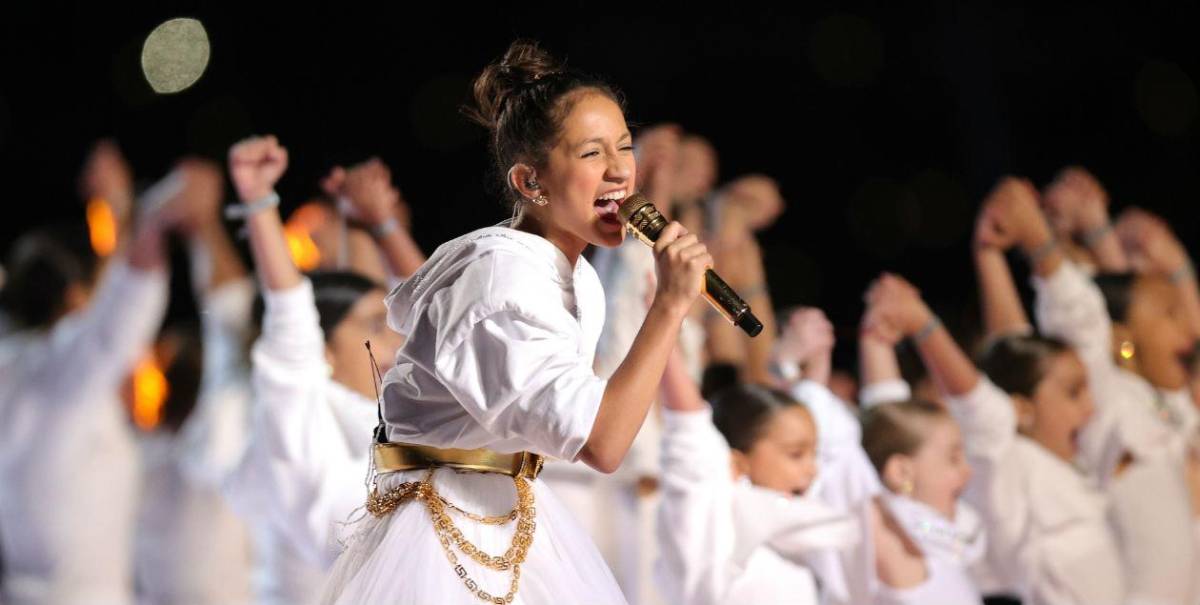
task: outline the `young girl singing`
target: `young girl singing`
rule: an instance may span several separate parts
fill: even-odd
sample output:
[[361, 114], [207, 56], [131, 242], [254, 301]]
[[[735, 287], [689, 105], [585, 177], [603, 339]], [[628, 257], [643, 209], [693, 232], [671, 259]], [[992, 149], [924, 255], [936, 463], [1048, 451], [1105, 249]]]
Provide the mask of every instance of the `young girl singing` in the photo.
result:
[[389, 325], [407, 338], [383, 382], [383, 429], [373, 457], [376, 477], [367, 508], [370, 515], [339, 560], [324, 600], [343, 604], [370, 602], [417, 603], [431, 602], [620, 603], [625, 601], [592, 542], [537, 477], [543, 456], [583, 462], [605, 473], [617, 469], [645, 418], [682, 321], [698, 294], [711, 259], [704, 245], [675, 223], [666, 227], [655, 245], [658, 280], [656, 297], [627, 357], [607, 381], [597, 377], [591, 366], [604, 317], [604, 296], [595, 272], [581, 254], [588, 244], [615, 248], [625, 237], [618, 205], [633, 193], [636, 174], [631, 138], [618, 95], [604, 82], [571, 70], [529, 42], [516, 42], [475, 80], [475, 116], [489, 128], [497, 172], [515, 211], [514, 221], [474, 231], [442, 245], [413, 277], [392, 291], [387, 300]]

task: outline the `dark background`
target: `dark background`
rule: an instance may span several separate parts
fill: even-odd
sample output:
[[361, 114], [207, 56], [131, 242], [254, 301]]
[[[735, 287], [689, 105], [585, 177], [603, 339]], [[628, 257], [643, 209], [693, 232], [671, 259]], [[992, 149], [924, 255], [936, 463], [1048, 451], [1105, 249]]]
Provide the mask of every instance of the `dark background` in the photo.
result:
[[[535, 38], [571, 64], [606, 76], [628, 95], [630, 122], [647, 125], [670, 120], [713, 140], [720, 154], [722, 180], [755, 171], [778, 178], [789, 207], [780, 222], [761, 236], [776, 304], [820, 304], [838, 324], [843, 339], [853, 338], [863, 288], [880, 270], [898, 271], [913, 280], [948, 316], [974, 305], [968, 245], [975, 208], [998, 176], [1023, 174], [1042, 187], [1061, 166], [1079, 162], [1105, 183], [1116, 209], [1138, 204], [1164, 215], [1191, 249], [1199, 228], [1200, 183], [1195, 172], [1198, 55], [1195, 8], [1105, 8], [1085, 5], [1055, 8], [902, 7], [895, 3], [807, 6], [797, 14], [742, 2], [648, 14], [640, 4], [562, 2], [545, 6], [523, 3], [484, 11], [467, 4], [360, 6], [270, 7], [244, 2], [227, 5], [188, 3], [138, 9], [91, 3], [56, 8], [4, 9], [0, 95], [0, 165], [8, 191], [0, 226], [0, 250], [31, 226], [82, 215], [74, 179], [88, 145], [100, 136], [116, 136], [143, 183], [158, 177], [186, 152], [222, 158], [229, 144], [251, 133], [275, 133], [291, 151], [292, 164], [279, 187], [286, 211], [316, 192], [316, 181], [333, 162], [352, 162], [377, 153], [387, 162], [413, 210], [416, 239], [428, 253], [445, 239], [504, 218], [506, 212], [487, 187], [485, 134], [457, 113], [473, 76], [518, 36]], [[203, 79], [181, 94], [156, 96], [142, 78], [139, 56], [144, 38], [160, 21], [179, 16], [198, 17], [207, 28], [213, 54]]]

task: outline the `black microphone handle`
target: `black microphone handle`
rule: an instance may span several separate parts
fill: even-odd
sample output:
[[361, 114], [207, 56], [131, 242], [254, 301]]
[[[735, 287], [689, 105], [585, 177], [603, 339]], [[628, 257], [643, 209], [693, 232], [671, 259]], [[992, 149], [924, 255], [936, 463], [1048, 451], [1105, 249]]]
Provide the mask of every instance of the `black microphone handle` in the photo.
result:
[[712, 306], [722, 313], [727, 319], [747, 333], [751, 337], [757, 336], [763, 330], [763, 324], [751, 311], [749, 305], [742, 300], [727, 283], [723, 280], [711, 269], [707, 269], [705, 273], [705, 289], [704, 294]]

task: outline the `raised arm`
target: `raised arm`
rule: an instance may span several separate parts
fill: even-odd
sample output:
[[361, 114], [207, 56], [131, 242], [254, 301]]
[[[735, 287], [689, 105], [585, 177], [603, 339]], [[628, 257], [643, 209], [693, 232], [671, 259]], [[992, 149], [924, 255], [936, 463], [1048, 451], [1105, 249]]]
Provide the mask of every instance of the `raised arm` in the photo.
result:
[[774, 309], [767, 284], [762, 252], [753, 232], [774, 220], [782, 210], [783, 203], [775, 180], [761, 175], [749, 175], [738, 179], [723, 188], [720, 197], [720, 222], [717, 226], [715, 255], [731, 286], [743, 297], [763, 324], [764, 329], [757, 337], [749, 338], [720, 315], [708, 314], [709, 349], [713, 359], [728, 358], [740, 368], [740, 376], [743, 381], [764, 384], [771, 384], [770, 364], [777, 330]]
[[200, 314], [203, 342], [203, 375], [196, 405], [180, 433], [180, 443], [189, 451], [182, 464], [189, 477], [201, 484], [219, 486], [241, 457], [246, 443], [249, 404], [248, 361], [244, 350], [251, 322], [251, 309], [255, 293], [254, 286], [222, 223], [221, 210], [224, 194], [224, 178], [218, 165], [204, 160], [184, 160], [196, 175], [197, 184], [188, 196], [188, 205], [182, 218], [183, 233], [187, 239], [195, 297]]
[[377, 158], [373, 158], [346, 171], [338, 187], [341, 197], [349, 202], [348, 212], [353, 219], [367, 226], [383, 254], [392, 274], [399, 278], [408, 278], [427, 260], [411, 236], [408, 209], [398, 189], [392, 184], [390, 170]]
[[1009, 178], [999, 182], [985, 201], [977, 221], [974, 239], [974, 258], [986, 334], [989, 339], [1012, 333], [1028, 333], [1032, 331], [1032, 327], [1021, 303], [1019, 295], [1004, 253], [1015, 244], [1015, 235], [1007, 224], [1002, 220], [1004, 208], [1017, 202], [1008, 198], [1036, 195], [1031, 186], [1022, 181]]
[[960, 396], [972, 390], [978, 382], [980, 377], [978, 370], [923, 301], [918, 290], [902, 278], [889, 274], [883, 274], [872, 286], [867, 295], [869, 313], [894, 330], [912, 339], [925, 365], [942, 392], [951, 396]]
[[831, 359], [834, 340], [833, 326], [819, 308], [803, 307], [791, 312], [787, 318], [787, 323], [775, 344], [772, 354], [773, 362], [785, 374], [783, 378], [785, 388], [801, 377], [824, 385], [828, 384], [832, 363]]
[[126, 371], [152, 342], [166, 308], [167, 298], [167, 266], [164, 241], [167, 232], [179, 226], [181, 217], [199, 180], [194, 171], [182, 164], [154, 187], [171, 193], [151, 207], [140, 208], [135, 221], [131, 221], [131, 236], [102, 276], [96, 293], [86, 308], [69, 320], [55, 327], [57, 334], [50, 342], [59, 352], [55, 357], [63, 361], [60, 367], [86, 367], [100, 375], [114, 376]]
[[989, 202], [988, 211], [1000, 231], [1019, 248], [1030, 263], [1036, 292], [1035, 315], [1041, 333], [1060, 338], [1072, 346], [1082, 357], [1093, 379], [1103, 374], [1112, 363], [1110, 350], [1111, 324], [1103, 299], [1094, 283], [1065, 258], [1063, 251], [1052, 235], [1050, 226], [1038, 205], [1036, 194], [1025, 181], [1015, 181], [1022, 186], [1013, 187], [1014, 195], [999, 196]]
[[1193, 336], [1200, 337], [1200, 294], [1194, 269], [1184, 246], [1175, 236], [1164, 220], [1136, 207], [1123, 212], [1114, 229], [1128, 254], [1134, 268], [1140, 272], [1166, 276], [1179, 293], [1183, 314], [1192, 331]]
[[1129, 270], [1128, 258], [1113, 230], [1108, 211], [1109, 201], [1107, 193], [1096, 179], [1082, 167], [1068, 167], [1063, 169], [1046, 189], [1041, 203], [1055, 231], [1066, 237], [1073, 237], [1083, 244], [1093, 256], [1099, 269], [1104, 272], [1123, 272]]
[[232, 147], [229, 154], [229, 169], [236, 191], [250, 213], [245, 220], [250, 239], [252, 252], [259, 277], [264, 288], [271, 291], [288, 290], [300, 284], [302, 278], [290, 256], [276, 203], [261, 205], [268, 197], [275, 195], [274, 187], [288, 166], [288, 152], [273, 135], [243, 140]]
[[638, 189], [649, 199], [658, 203], [659, 209], [668, 212], [672, 210], [674, 181], [681, 130], [679, 126], [674, 124], [660, 124], [640, 132], [636, 140]]
[[708, 404], [704, 400], [697, 385], [688, 372], [679, 349], [675, 348], [671, 353], [665, 366], [660, 385], [663, 407], [669, 410], [682, 413], [702, 411], [708, 408]]
[[192, 271], [193, 286], [197, 297], [201, 299], [228, 284], [246, 277], [247, 270], [226, 231], [220, 215], [224, 194], [224, 180], [219, 166], [209, 161], [194, 159], [188, 159], [181, 163], [192, 171], [197, 183], [188, 195], [188, 205], [181, 219], [183, 233], [187, 238]]
[[601, 472], [614, 472], [620, 465], [643, 422], [656, 393], [669, 355], [676, 345], [681, 322], [700, 293], [704, 271], [712, 265], [712, 257], [694, 234], [686, 234], [681, 224], [673, 222], [665, 228], [654, 246], [658, 275], [656, 296], [648, 311], [647, 316], [626, 357], [608, 381], [590, 435], [580, 453], [580, 459]]
[[265, 518], [313, 563], [328, 564], [332, 555], [329, 538], [337, 522], [345, 520], [362, 499], [357, 495], [365, 462], [344, 438], [328, 398], [325, 347], [312, 287], [293, 264], [286, 245], [278, 212], [271, 204], [261, 206], [287, 167], [287, 153], [273, 136], [245, 139], [230, 150], [230, 170], [235, 187], [251, 214], [246, 218], [251, 242], [251, 248], [264, 291], [265, 310], [261, 335], [253, 348], [252, 371], [256, 409], [249, 449], [225, 486], [235, 508], [243, 514]]
[[662, 495], [658, 513], [658, 542], [662, 553], [663, 588], [668, 597], [678, 602], [721, 604], [739, 570], [734, 554], [737, 537], [734, 525], [732, 467], [728, 445], [713, 425], [711, 409], [701, 397], [695, 382], [689, 376], [679, 351], [675, 349], [671, 354], [662, 377], [663, 430], [661, 439]]
[[[868, 294], [868, 312], [912, 340], [929, 372], [945, 395], [950, 409], [963, 431], [968, 454], [977, 461], [985, 463], [984, 476], [990, 476], [997, 465], [1003, 465], [1011, 461], [1008, 455], [1017, 431], [1016, 412], [1011, 399], [981, 374], [921, 299], [918, 291], [901, 278], [885, 274], [873, 284]], [[1003, 489], [996, 492], [989, 487], [989, 499], [995, 497], [1006, 506], [1018, 506], [1021, 496]], [[1013, 530], [1012, 535], [1019, 535], [1021, 530]]]
[[895, 349], [904, 336], [887, 322], [877, 317], [878, 312], [867, 311], [861, 321], [859, 336], [859, 371], [861, 383], [860, 403], [864, 408], [885, 403], [904, 401], [912, 398], [911, 388], [903, 379]]
[[134, 196], [132, 172], [115, 141], [104, 139], [96, 142], [89, 153], [79, 177], [79, 190], [87, 206], [88, 221], [92, 246], [101, 258], [108, 258], [119, 249], [126, 247], [133, 240], [133, 210]]

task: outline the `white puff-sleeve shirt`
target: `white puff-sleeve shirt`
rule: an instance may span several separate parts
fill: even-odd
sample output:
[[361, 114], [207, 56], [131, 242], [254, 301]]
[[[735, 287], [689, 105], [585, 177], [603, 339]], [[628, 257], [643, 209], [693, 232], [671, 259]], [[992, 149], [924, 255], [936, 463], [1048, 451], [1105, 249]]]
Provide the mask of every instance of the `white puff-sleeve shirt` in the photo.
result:
[[500, 452], [528, 451], [574, 462], [590, 434], [607, 382], [592, 371], [595, 349], [604, 320], [604, 293], [594, 270], [582, 255], [573, 266], [554, 244], [539, 236], [502, 226], [480, 229], [443, 244], [413, 277], [392, 291], [387, 299], [389, 325], [407, 338], [384, 382], [384, 412], [389, 440], [458, 449], [488, 448]]

